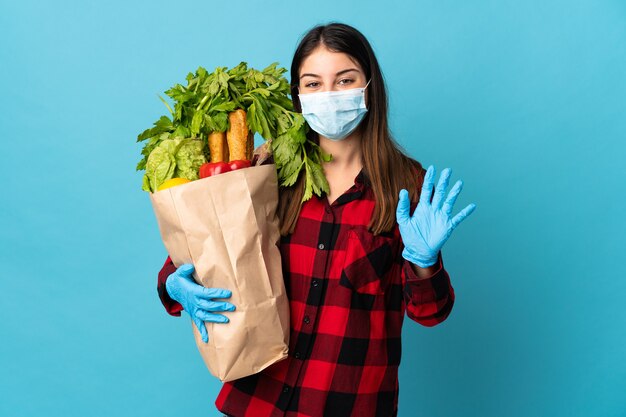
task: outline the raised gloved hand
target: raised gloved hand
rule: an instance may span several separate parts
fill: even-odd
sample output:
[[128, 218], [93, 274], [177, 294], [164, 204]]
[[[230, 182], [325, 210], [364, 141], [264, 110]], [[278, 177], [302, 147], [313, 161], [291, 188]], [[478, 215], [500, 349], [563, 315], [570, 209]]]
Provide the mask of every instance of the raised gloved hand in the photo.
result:
[[194, 266], [190, 264], [183, 264], [176, 271], [169, 275], [166, 281], [166, 289], [170, 297], [180, 303], [185, 311], [190, 315], [193, 321], [200, 332], [203, 342], [208, 343], [208, 334], [204, 322], [206, 321], [218, 323], [225, 323], [229, 321], [227, 317], [221, 314], [214, 314], [214, 312], [222, 312], [235, 310], [235, 306], [227, 302], [221, 301], [215, 301], [212, 299], [219, 299], [230, 298], [232, 294], [230, 290], [215, 288], [207, 288], [197, 284], [192, 277]]
[[471, 203], [455, 216], [451, 218], [453, 206], [462, 188], [462, 180], [457, 181], [444, 201], [444, 197], [452, 169], [447, 168], [442, 171], [432, 202], [430, 201], [435, 177], [435, 168], [431, 165], [426, 172], [419, 201], [414, 213], [410, 216], [410, 203], [408, 190], [404, 189], [400, 191], [396, 215], [400, 233], [405, 247], [402, 254], [405, 259], [423, 268], [430, 266], [436, 263], [439, 251], [458, 224], [473, 212], [476, 205]]

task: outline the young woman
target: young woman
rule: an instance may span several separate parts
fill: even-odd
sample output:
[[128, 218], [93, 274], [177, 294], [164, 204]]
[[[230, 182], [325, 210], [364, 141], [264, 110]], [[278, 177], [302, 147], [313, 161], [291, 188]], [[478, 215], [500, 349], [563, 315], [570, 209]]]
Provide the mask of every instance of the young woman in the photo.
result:
[[[463, 184], [459, 180], [445, 197], [451, 171], [444, 168], [433, 194], [435, 171], [431, 165], [425, 172], [420, 163], [407, 156], [391, 137], [388, 126], [386, 90], [380, 68], [369, 43], [362, 34], [350, 26], [336, 23], [313, 28], [302, 39], [295, 53], [291, 68], [292, 100], [297, 111], [301, 111], [311, 128], [311, 138], [334, 157], [323, 166], [331, 192], [301, 203], [304, 187], [304, 176], [293, 187], [280, 189], [279, 214], [282, 238], [280, 244], [285, 282], [291, 309], [291, 327], [289, 357], [252, 376], [225, 383], [216, 401], [217, 409], [229, 416], [290, 416], [396, 416], [398, 400], [398, 369], [401, 353], [401, 331], [404, 315], [425, 326], [433, 326], [445, 320], [450, 313], [455, 299], [449, 276], [444, 268], [440, 250], [456, 226], [475, 209], [472, 203], [452, 218], [452, 208]], [[168, 313], [179, 316], [182, 308], [191, 315], [205, 338], [206, 332], [203, 321], [224, 322], [228, 320], [222, 313], [236, 308], [230, 303], [212, 299], [230, 297], [229, 290], [207, 289], [196, 284], [190, 276], [194, 266], [184, 265], [177, 269], [167, 262], [159, 275], [159, 293]]]

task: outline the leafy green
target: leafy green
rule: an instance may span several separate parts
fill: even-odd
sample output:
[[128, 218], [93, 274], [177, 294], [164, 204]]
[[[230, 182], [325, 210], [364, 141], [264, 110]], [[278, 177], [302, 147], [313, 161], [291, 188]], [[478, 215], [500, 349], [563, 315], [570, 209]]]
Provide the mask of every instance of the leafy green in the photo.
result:
[[203, 153], [203, 143], [199, 140], [185, 140], [180, 146], [175, 154], [176, 164], [176, 170], [173, 177], [184, 178], [191, 180], [198, 180], [198, 175], [199, 167], [207, 161]]
[[147, 181], [144, 181], [143, 186], [147, 186], [149, 189], [144, 191], [156, 191], [161, 184], [167, 180], [172, 178], [176, 167], [176, 162], [174, 156], [164, 147], [159, 146], [152, 151], [147, 159], [146, 168], [146, 173]]
[[206, 162], [203, 152], [203, 145], [201, 141], [196, 139], [165, 139], [158, 144], [148, 156], [146, 166], [146, 173], [142, 185], [142, 189], [149, 192], [153, 192], [157, 190], [160, 185], [167, 180], [173, 178], [185, 178], [190, 180], [194, 180], [198, 179], [198, 170], [201, 165]]
[[[331, 156], [324, 153], [318, 145], [307, 139], [308, 126], [301, 114], [295, 112], [290, 97], [290, 86], [284, 74], [288, 71], [274, 63], [260, 71], [249, 67], [244, 61], [232, 68], [218, 67], [210, 74], [203, 66], [186, 76], [187, 85], [176, 84], [164, 93], [173, 101], [173, 108], [164, 98], [158, 96], [168, 109], [171, 117], [161, 116], [152, 127], [138, 135], [137, 142], [144, 142], [141, 159], [137, 165], [137, 170], [146, 170], [142, 187], [146, 191], [155, 190], [162, 181], [177, 175], [191, 180], [196, 179], [199, 165], [210, 157], [206, 139], [212, 131], [224, 132], [229, 128], [228, 113], [238, 109], [246, 110], [247, 125], [253, 133], [257, 133], [268, 142], [273, 153], [280, 185], [284, 187], [293, 186], [304, 169], [306, 182], [303, 201], [308, 200], [315, 193], [329, 192], [329, 187], [321, 166], [323, 161], [329, 161]], [[183, 143], [181, 139], [190, 140]]]

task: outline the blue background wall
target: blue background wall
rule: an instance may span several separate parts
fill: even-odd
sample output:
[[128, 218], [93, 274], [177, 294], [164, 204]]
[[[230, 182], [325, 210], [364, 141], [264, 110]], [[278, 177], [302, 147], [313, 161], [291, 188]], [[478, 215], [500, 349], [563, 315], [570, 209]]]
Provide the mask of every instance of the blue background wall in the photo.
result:
[[623, 261], [626, 207], [623, 160], [626, 153], [626, 2], [617, 0], [491, 1], [321, 1], [302, 3], [279, 1], [218, 2], [112, 1], [37, 2], [25, 0], [0, 3], [0, 104], [2, 201], [0, 205], [0, 416], [121, 416], [218, 415], [212, 405], [220, 385], [205, 368], [192, 341], [189, 318], [175, 319], [165, 315], [155, 292], [156, 274], [166, 256], [147, 195], [140, 190], [141, 174], [134, 171], [140, 149], [135, 136], [167, 110], [156, 97], [197, 67], [233, 66], [242, 59], [259, 68], [275, 60], [288, 67], [299, 36], [316, 23], [338, 20], [357, 26], [372, 41], [389, 84], [392, 126], [396, 137], [422, 164], [453, 168], [453, 178], [466, 182], [455, 209], [476, 201], [478, 210], [457, 229], [443, 250], [458, 298], [451, 316], [442, 325], [430, 329], [405, 321], [399, 416], [461, 417], [466, 416], [626, 416], [626, 272]]

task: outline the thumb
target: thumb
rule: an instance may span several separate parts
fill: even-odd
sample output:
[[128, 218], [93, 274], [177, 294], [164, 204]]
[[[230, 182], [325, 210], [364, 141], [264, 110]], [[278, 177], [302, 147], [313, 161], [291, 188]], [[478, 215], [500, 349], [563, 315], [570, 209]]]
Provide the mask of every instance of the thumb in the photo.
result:
[[409, 194], [406, 189], [401, 189], [399, 195], [399, 199], [396, 212], [396, 219], [399, 224], [406, 223], [410, 218], [410, 207]]
[[204, 343], [208, 343], [208, 334], [206, 329], [205, 324], [202, 320], [194, 317], [193, 320], [201, 335], [201, 337]]
[[181, 276], [190, 277], [192, 274], [194, 270], [194, 266], [191, 264], [184, 264], [180, 266], [177, 271]]

